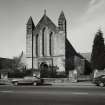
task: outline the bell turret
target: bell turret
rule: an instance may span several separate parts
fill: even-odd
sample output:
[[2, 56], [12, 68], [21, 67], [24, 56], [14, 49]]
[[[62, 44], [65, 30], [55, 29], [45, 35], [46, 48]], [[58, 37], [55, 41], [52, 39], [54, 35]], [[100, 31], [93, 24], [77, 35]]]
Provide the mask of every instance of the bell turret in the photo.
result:
[[30, 15], [30, 17], [27, 23], [27, 34], [31, 34], [35, 27], [32, 17]]
[[58, 27], [59, 31], [65, 31], [66, 33], [66, 19], [63, 11], [61, 11], [58, 21]]

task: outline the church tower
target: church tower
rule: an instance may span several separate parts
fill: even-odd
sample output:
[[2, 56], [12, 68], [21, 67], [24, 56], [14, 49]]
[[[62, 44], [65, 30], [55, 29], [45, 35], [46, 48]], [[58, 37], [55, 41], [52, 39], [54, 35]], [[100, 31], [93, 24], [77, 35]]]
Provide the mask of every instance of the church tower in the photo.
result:
[[64, 31], [66, 34], [66, 19], [63, 11], [61, 11], [58, 21], [58, 27], [59, 31]]
[[30, 58], [30, 64], [31, 68], [32, 66], [33, 62], [32, 64], [33, 59], [32, 61], [33, 57], [33, 31], [35, 28], [35, 27], [32, 17], [30, 15], [30, 17], [26, 25], [27, 25], [26, 28], [26, 54], [27, 58]]

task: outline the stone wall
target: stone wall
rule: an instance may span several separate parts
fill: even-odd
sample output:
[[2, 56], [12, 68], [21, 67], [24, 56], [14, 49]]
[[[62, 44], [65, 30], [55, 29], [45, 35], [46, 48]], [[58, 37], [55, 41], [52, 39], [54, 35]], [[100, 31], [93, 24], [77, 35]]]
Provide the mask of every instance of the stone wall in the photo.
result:
[[54, 57], [53, 60], [53, 65], [57, 67], [57, 72], [65, 72], [65, 56], [62, 56], [58, 57]]
[[54, 41], [54, 56], [63, 56], [61, 55], [65, 56], [65, 33], [63, 31], [59, 31], [61, 32], [55, 34]]

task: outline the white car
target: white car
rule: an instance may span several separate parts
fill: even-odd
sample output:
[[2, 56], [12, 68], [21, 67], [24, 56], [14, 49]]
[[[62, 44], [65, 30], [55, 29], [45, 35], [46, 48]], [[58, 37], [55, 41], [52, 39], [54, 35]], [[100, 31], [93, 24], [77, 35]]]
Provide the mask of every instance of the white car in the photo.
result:
[[30, 84], [35, 85], [35, 86], [39, 84], [43, 84], [44, 81], [42, 81], [44, 80], [36, 77], [29, 76], [27, 76], [23, 78], [18, 78], [12, 79], [13, 86], [14, 85], [18, 86], [16, 85], [21, 84]]

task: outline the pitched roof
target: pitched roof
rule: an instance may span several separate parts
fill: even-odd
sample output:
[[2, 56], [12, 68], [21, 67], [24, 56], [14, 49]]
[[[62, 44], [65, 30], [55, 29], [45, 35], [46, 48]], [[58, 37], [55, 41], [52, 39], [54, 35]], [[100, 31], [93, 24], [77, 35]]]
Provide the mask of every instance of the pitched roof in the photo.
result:
[[81, 54], [77, 53], [73, 46], [72, 45], [66, 37], [66, 58], [68, 58], [68, 59], [72, 56], [77, 56], [82, 59], [85, 59]]
[[68, 59], [70, 57], [68, 56], [73, 56], [77, 54], [77, 53], [73, 47], [72, 45], [66, 37], [66, 55]]
[[81, 54], [86, 60], [90, 61], [91, 57], [91, 53], [90, 52], [88, 53], [81, 53]]
[[52, 21], [45, 13], [38, 23], [35, 30], [38, 29], [43, 25], [45, 25], [49, 27], [54, 30], [58, 29], [57, 28], [57, 27]]

